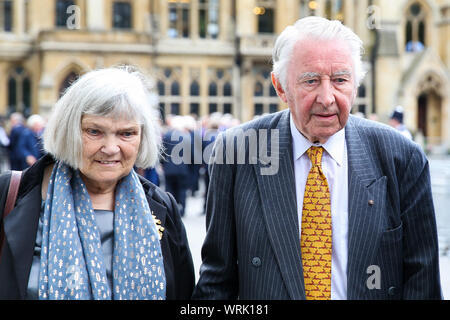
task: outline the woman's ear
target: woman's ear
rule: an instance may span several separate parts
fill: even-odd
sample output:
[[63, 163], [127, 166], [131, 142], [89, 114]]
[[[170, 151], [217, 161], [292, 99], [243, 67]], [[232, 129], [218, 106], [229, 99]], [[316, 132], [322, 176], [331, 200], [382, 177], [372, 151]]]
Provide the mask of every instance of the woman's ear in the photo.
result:
[[287, 103], [286, 93], [285, 92], [280, 82], [277, 78], [273, 72], [272, 71], [271, 76], [272, 83], [277, 93], [281, 100], [285, 103]]

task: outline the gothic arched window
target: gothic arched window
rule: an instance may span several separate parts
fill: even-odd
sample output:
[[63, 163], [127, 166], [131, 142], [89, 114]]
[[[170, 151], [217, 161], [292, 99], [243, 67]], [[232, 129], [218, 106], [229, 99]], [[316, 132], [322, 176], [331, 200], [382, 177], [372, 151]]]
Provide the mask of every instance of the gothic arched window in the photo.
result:
[[202, 99], [201, 96], [200, 78], [201, 72], [199, 68], [192, 67], [189, 71], [190, 85], [189, 96], [185, 98], [186, 101], [189, 105], [189, 113], [199, 116], [201, 112], [200, 108]]
[[67, 25], [68, 20], [71, 14], [67, 12], [69, 7], [75, 5], [75, 2], [72, 0], [57, 0], [56, 2], [56, 6], [55, 19], [56, 17], [55, 23], [57, 27], [66, 27]]
[[256, 3], [257, 6], [253, 9], [253, 13], [257, 16], [258, 33], [275, 33], [275, 15], [276, 1], [272, 0], [257, 0]]
[[173, 81], [171, 85], [171, 94], [172, 96], [176, 96], [180, 95], [180, 87], [178, 81]]
[[424, 9], [420, 3], [416, 2], [407, 8], [406, 17], [406, 22], [405, 39], [406, 51], [411, 52], [415, 52], [422, 51], [426, 43], [426, 13]]
[[191, 84], [190, 87], [190, 95], [193, 96], [199, 96], [200, 92], [200, 88], [198, 82], [194, 80]]
[[29, 116], [31, 113], [31, 106], [32, 102], [31, 95], [32, 88], [31, 87], [31, 81], [26, 71], [21, 67], [14, 68], [9, 75], [7, 83], [8, 87], [8, 113], [19, 112], [23, 113], [25, 117]]
[[12, 18], [13, 12], [13, 1], [11, 0], [3, 0], [5, 1], [0, 1], [0, 31], [8, 32], [12, 32], [12, 28], [13, 16]]
[[172, 38], [185, 38], [189, 37], [190, 31], [189, 25], [190, 21], [190, 10], [191, 6], [190, 2], [182, 1], [179, 0], [169, 1], [168, 8], [169, 12], [168, 13], [169, 23], [168, 36]]
[[112, 21], [113, 28], [118, 29], [128, 29], [132, 28], [132, 6], [130, 2], [124, 1], [115, 1], [113, 4], [113, 23]]
[[232, 78], [232, 70], [224, 68], [209, 68], [208, 73], [209, 78], [208, 97], [208, 112], [211, 113], [217, 112], [226, 113], [233, 113], [233, 105], [232, 86], [231, 82]]
[[253, 101], [254, 103], [254, 115], [261, 115], [265, 113], [270, 113], [277, 112], [278, 110], [279, 99], [271, 81], [271, 73], [269, 68], [265, 66], [256, 66], [254, 72], [254, 76], [255, 80], [254, 85]]
[[166, 67], [163, 69], [157, 69], [158, 79], [157, 85], [159, 97], [159, 105], [161, 116], [164, 121], [166, 115], [171, 114], [178, 115], [181, 111], [181, 106], [182, 100], [180, 83], [181, 75], [181, 68], [174, 68]]
[[198, 6], [199, 8], [199, 36], [202, 38], [212, 38], [214, 39], [218, 37], [219, 29], [218, 18], [219, 20], [219, 0], [199, 0]]

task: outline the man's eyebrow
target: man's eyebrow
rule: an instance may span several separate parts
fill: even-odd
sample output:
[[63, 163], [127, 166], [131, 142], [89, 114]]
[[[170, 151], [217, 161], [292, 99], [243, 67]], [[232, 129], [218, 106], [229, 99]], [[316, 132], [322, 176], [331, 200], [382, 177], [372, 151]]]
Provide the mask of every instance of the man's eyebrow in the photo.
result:
[[[319, 78], [322, 76], [320, 73], [314, 72], [304, 72], [306, 73], [302, 73], [297, 79], [297, 82], [300, 82], [304, 80], [304, 79]], [[331, 76], [331, 77], [346, 76], [351, 76], [352, 74], [353, 73], [349, 70], [341, 70], [334, 72]]]
[[340, 76], [351, 76], [352, 74], [353, 73], [349, 70], [339, 70], [341, 71], [337, 71], [332, 74], [333, 77]]
[[319, 73], [315, 72], [304, 72], [306, 73], [302, 73], [297, 79], [297, 81], [301, 81], [305, 79], [314, 78], [320, 77], [321, 75]]

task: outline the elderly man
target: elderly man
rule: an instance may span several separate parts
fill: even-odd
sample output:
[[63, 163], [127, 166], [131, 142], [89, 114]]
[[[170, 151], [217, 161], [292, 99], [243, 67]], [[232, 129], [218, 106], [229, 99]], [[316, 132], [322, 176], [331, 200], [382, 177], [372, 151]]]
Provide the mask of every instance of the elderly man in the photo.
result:
[[[339, 22], [317, 17], [307, 17], [286, 28], [276, 41], [273, 53], [273, 83], [280, 98], [288, 105], [289, 109], [253, 121], [218, 137], [210, 169], [211, 179], [207, 200], [207, 233], [202, 250], [203, 263], [193, 298], [208, 299], [441, 299], [441, 292], [439, 280], [438, 243], [428, 164], [424, 154], [419, 147], [388, 126], [351, 116], [350, 111], [360, 82], [364, 76], [361, 59], [362, 42], [353, 32]], [[273, 133], [277, 140], [258, 133], [257, 145], [271, 151], [271, 159], [253, 163], [251, 143], [233, 144], [237, 130]], [[229, 154], [231, 149], [245, 153], [246, 162], [217, 161], [218, 154]], [[275, 173], [263, 174], [270, 162], [279, 162]]]

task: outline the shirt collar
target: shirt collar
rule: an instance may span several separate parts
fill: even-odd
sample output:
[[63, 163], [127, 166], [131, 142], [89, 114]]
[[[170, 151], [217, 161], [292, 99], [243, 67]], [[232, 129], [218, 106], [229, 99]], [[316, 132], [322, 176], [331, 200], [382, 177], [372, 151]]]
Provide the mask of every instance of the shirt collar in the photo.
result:
[[336, 162], [339, 166], [343, 165], [344, 158], [345, 144], [345, 127], [333, 135], [322, 145], [314, 144], [304, 137], [299, 131], [296, 127], [291, 113], [290, 115], [290, 128], [292, 137], [293, 145], [293, 152], [294, 162], [298, 159], [312, 146], [322, 146], [326, 151]]

